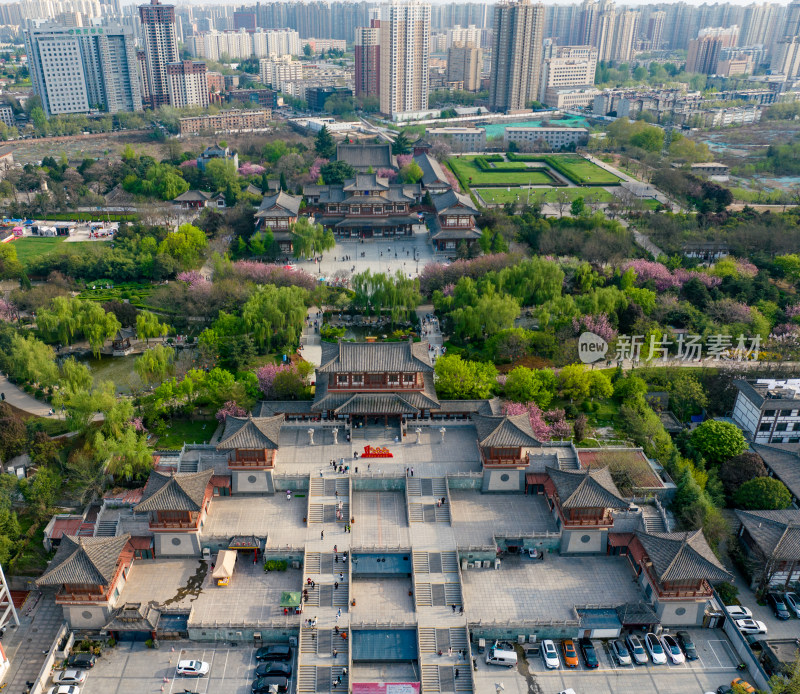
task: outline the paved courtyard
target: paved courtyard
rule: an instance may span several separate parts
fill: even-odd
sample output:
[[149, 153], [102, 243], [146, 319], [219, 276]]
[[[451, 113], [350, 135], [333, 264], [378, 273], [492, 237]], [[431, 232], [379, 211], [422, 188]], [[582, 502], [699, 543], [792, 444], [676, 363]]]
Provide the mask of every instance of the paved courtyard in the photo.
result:
[[[233, 647], [228, 645], [216, 647], [190, 643], [185, 641], [175, 642], [163, 641], [159, 650], [149, 649], [142, 643], [120, 643], [115, 648], [106, 650], [93, 669], [89, 671], [86, 681], [80, 688], [82, 694], [180, 694], [187, 690], [204, 694], [250, 694], [255, 669], [254, 648], [240, 645]], [[211, 663], [210, 676], [196, 679], [174, 677], [177, 662], [182, 659], [196, 659]]]
[[237, 562], [230, 587], [215, 586], [204, 562], [197, 559], [158, 559], [151, 562], [135, 562], [119, 603], [157, 601], [171, 608], [192, 608], [190, 626], [214, 626], [270, 623], [298, 626], [303, 616], [284, 616], [280, 603], [282, 591], [301, 591], [302, 577], [301, 571], [295, 570], [265, 572], [261, 560], [256, 565], [244, 558]]
[[471, 569], [463, 572], [462, 578], [466, 609], [470, 622], [522, 622], [540, 620], [549, 622], [576, 619], [574, 605], [617, 605], [641, 600], [641, 593], [624, 558], [603, 556], [563, 557], [557, 554], [548, 554], [546, 561], [508, 557], [503, 560], [500, 569]]
[[556, 531], [556, 526], [543, 495], [504, 494], [483, 494], [478, 491], [452, 490], [450, 496], [453, 527], [459, 546], [492, 545], [496, 535], [510, 537], [517, 535]]
[[351, 623], [367, 623], [374, 622], [385, 623], [402, 621], [415, 622], [415, 609], [413, 599], [409, 594], [413, 587], [411, 579], [407, 578], [390, 577], [382, 579], [366, 579], [354, 578], [350, 590], [350, 597], [356, 599], [356, 606], [349, 609]]
[[354, 547], [409, 547], [410, 543], [405, 496], [402, 492], [386, 492], [354, 491], [353, 496], [353, 517], [368, 520], [364, 523], [357, 523], [353, 525], [351, 542]]

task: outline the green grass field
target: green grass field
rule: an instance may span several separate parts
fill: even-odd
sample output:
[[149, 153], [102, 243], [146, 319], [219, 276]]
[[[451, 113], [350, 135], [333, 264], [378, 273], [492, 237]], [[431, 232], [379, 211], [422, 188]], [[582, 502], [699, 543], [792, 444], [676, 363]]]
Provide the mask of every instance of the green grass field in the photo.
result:
[[32, 260], [48, 253], [56, 249], [60, 244], [64, 242], [65, 237], [48, 237], [42, 238], [28, 237], [18, 239], [13, 242], [13, 246], [17, 252], [17, 257], [23, 266], [27, 266]]
[[174, 420], [168, 424], [168, 433], [164, 436], [158, 438], [154, 444], [157, 449], [180, 449], [184, 443], [205, 443], [211, 438], [217, 427], [217, 420], [205, 419], [197, 420]]
[[[569, 195], [570, 202], [579, 197], [586, 198], [591, 195], [596, 197], [599, 202], [608, 202], [613, 198], [613, 194], [603, 189], [569, 188], [552, 189], [531, 189], [530, 194], [530, 202], [538, 199], [547, 202], [555, 202], [560, 192], [564, 192]], [[513, 188], [509, 191], [504, 188], [475, 188], [474, 191], [488, 204], [504, 204], [508, 202], [520, 202], [525, 203], [528, 198], [528, 189]]]
[[620, 178], [578, 155], [565, 154], [563, 155], [554, 155], [553, 159], [558, 161], [564, 169], [570, 172], [577, 182], [584, 184], [596, 185], [600, 184], [615, 185], [619, 183]]
[[[474, 157], [459, 157], [450, 159], [448, 163], [463, 183], [468, 186], [495, 186], [540, 185], [553, 184], [553, 179], [546, 173], [533, 168], [528, 172], [513, 172], [503, 171], [502, 166], [495, 171], [481, 171], [473, 162]], [[514, 163], [517, 168], [520, 163]], [[503, 161], [497, 164], [503, 165]]]

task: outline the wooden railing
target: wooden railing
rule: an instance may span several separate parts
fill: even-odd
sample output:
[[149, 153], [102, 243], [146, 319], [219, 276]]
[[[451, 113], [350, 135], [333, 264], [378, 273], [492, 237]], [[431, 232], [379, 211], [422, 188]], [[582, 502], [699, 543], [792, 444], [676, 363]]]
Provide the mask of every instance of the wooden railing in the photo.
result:
[[152, 529], [179, 529], [194, 530], [199, 527], [199, 521], [157, 521], [151, 520], [148, 526]]
[[56, 594], [56, 602], [71, 602], [92, 603], [105, 601], [107, 597], [104, 593], [84, 592], [72, 592], [62, 587]]

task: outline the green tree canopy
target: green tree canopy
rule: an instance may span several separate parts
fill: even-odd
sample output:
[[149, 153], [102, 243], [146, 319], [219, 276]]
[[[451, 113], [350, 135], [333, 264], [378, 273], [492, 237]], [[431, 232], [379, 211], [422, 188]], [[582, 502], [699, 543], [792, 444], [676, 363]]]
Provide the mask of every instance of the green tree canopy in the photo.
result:
[[198, 263], [201, 252], [207, 247], [207, 239], [205, 233], [197, 227], [187, 223], [180, 225], [177, 232], [168, 234], [159, 246], [159, 252], [174, 258], [185, 268], [192, 267]]
[[444, 399], [484, 399], [490, 396], [496, 384], [497, 371], [493, 364], [482, 362], [464, 360], [458, 355], [447, 354], [437, 358], [435, 366], [435, 382], [437, 394]]
[[331, 229], [324, 229], [321, 224], [313, 224], [308, 217], [302, 215], [292, 227], [293, 239], [293, 255], [298, 258], [311, 258], [333, 248], [335, 244], [335, 238]]
[[542, 409], [547, 409], [553, 398], [556, 388], [556, 377], [552, 370], [548, 369], [533, 370], [519, 365], [511, 371], [506, 378], [505, 389], [506, 397], [516, 402], [525, 403], [533, 402]]
[[737, 507], [748, 510], [781, 510], [789, 508], [792, 503], [791, 493], [782, 481], [771, 477], [761, 477], [744, 482], [734, 494], [734, 502]]
[[344, 161], [334, 161], [323, 165], [320, 169], [320, 174], [325, 184], [340, 184], [346, 180], [355, 177], [355, 170], [351, 165]]
[[336, 153], [336, 144], [330, 132], [325, 125], [317, 134], [314, 147], [317, 154], [320, 158], [331, 159]]
[[740, 429], [732, 423], [713, 420], [707, 420], [694, 430], [690, 437], [691, 445], [710, 463], [714, 465], [720, 465], [725, 461], [742, 453], [747, 448], [747, 444]]
[[271, 350], [275, 347], [295, 347], [298, 343], [300, 334], [307, 310], [306, 301], [308, 296], [305, 290], [296, 286], [278, 287], [271, 285], [259, 285], [242, 308], [242, 318], [247, 328], [252, 334], [257, 346], [262, 352]]
[[136, 325], [137, 335], [139, 339], [145, 339], [149, 345], [149, 339], [163, 336], [167, 334], [169, 329], [167, 325], [161, 323], [156, 315], [149, 311], [142, 311], [136, 315]]
[[235, 189], [239, 189], [239, 175], [232, 160], [219, 158], [214, 158], [207, 162], [205, 166], [205, 173], [214, 189], [218, 191], [225, 191], [229, 186]]
[[396, 136], [394, 141], [392, 144], [392, 154], [399, 155], [409, 154], [411, 151], [411, 144], [407, 136], [404, 131], [400, 131]]

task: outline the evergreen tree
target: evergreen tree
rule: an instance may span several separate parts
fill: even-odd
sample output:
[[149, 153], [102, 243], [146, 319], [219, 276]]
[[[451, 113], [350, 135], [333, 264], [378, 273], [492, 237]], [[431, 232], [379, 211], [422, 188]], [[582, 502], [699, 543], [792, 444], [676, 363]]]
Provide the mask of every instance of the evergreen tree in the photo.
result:
[[284, 191], [288, 191], [288, 186], [284, 172], [281, 172], [280, 177], [280, 190]]
[[392, 154], [399, 155], [409, 154], [411, 151], [411, 144], [404, 131], [401, 131], [396, 137], [392, 145]]
[[318, 133], [315, 140], [315, 151], [319, 157], [328, 159], [332, 158], [336, 152], [336, 145], [330, 132], [325, 125]]

